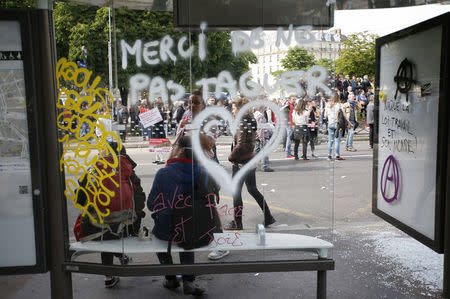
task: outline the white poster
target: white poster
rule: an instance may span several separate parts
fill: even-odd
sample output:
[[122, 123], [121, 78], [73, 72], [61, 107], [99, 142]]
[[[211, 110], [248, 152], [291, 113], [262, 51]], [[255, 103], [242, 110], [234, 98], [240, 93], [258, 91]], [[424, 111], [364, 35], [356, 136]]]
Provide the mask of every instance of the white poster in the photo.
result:
[[163, 120], [158, 108], [154, 108], [150, 110], [140, 114], [139, 115], [140, 120], [144, 128], [149, 128], [148, 127], [157, 123]]
[[438, 118], [442, 27], [438, 26], [431, 29], [390, 42], [381, 46], [380, 59], [380, 82], [378, 159], [377, 190], [377, 208], [387, 214], [429, 238], [435, 240], [436, 171], [437, 155]]

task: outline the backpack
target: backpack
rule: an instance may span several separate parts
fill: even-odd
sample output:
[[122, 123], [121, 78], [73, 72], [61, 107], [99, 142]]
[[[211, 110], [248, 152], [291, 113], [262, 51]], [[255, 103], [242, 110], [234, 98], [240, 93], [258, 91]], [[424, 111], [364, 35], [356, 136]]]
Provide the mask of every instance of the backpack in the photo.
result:
[[215, 205], [216, 197], [214, 184], [213, 180], [209, 178], [207, 173], [203, 171], [200, 175], [198, 182], [193, 191], [190, 190], [185, 194], [185, 198], [189, 198], [184, 206], [180, 208], [174, 207], [171, 218], [172, 226], [172, 232], [169, 238], [167, 253], [170, 253], [172, 243], [176, 244], [186, 250], [202, 247], [210, 244], [213, 240], [213, 233], [221, 232], [221, 223]]
[[85, 237], [82, 225], [82, 214], [79, 214], [77, 218], [73, 229], [74, 235], [76, 239], [76, 241], [79, 241]]
[[[119, 237], [124, 235], [137, 234], [137, 231], [132, 227], [138, 218], [136, 207], [134, 201], [135, 194], [134, 185], [130, 178], [130, 184], [132, 191], [131, 197], [125, 200], [125, 205], [130, 208], [118, 209], [117, 206], [113, 206], [113, 202], [111, 198], [110, 204], [106, 208], [110, 211], [109, 215], [103, 218], [103, 223], [100, 223], [99, 217], [95, 208], [91, 205], [87, 208], [87, 212], [91, 215], [94, 221], [86, 214], [84, 216], [80, 213], [74, 225], [73, 231], [76, 239], [82, 242], [90, 241], [102, 236], [107, 233]], [[85, 178], [79, 181], [80, 188], [76, 189], [76, 203], [84, 207], [89, 203], [88, 193], [83, 189], [88, 188], [88, 175], [83, 177]], [[119, 181], [119, 173], [112, 177], [115, 181]], [[115, 187], [113, 191], [116, 192], [120, 192], [119, 188]], [[97, 181], [90, 181], [89, 184], [97, 184]], [[130, 228], [132, 231], [130, 234]]]

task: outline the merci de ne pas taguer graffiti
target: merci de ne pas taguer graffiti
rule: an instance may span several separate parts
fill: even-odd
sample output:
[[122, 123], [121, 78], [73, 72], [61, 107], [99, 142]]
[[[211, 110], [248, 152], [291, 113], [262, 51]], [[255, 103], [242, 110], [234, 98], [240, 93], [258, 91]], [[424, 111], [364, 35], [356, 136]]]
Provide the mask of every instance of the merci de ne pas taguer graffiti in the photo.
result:
[[[210, 92], [215, 92], [218, 97], [222, 91], [229, 92], [232, 97], [236, 97], [239, 89], [241, 95], [251, 98], [260, 94], [261, 87], [270, 94], [281, 89], [289, 93], [294, 93], [301, 97], [306, 93], [300, 84], [301, 78], [307, 82], [307, 94], [314, 94], [318, 88], [330, 96], [332, 92], [325, 82], [328, 78], [326, 69], [320, 66], [314, 66], [306, 71], [302, 70], [286, 71], [275, 79], [275, 83], [271, 87], [269, 83], [269, 74], [265, 74], [262, 86], [251, 80], [251, 73], [247, 72], [240, 76], [239, 81], [235, 80], [229, 71], [221, 71], [216, 77], [204, 78], [195, 82], [195, 86], [203, 90], [203, 99], [207, 98]], [[129, 57], [133, 55], [137, 67], [142, 67], [143, 63], [151, 66], [170, 62], [175, 64], [181, 59], [187, 60], [193, 57], [195, 48], [189, 44], [187, 36], [182, 36], [175, 45], [174, 39], [167, 34], [160, 40], [156, 40], [145, 43], [141, 40], [136, 40], [132, 46], [124, 40], [121, 40], [122, 64], [123, 69], [127, 69]], [[184, 87], [170, 80], [166, 82], [162, 77], [158, 76], [151, 78], [146, 74], [140, 73], [131, 77], [129, 81], [132, 105], [137, 103], [139, 91], [149, 91], [149, 98], [152, 100], [160, 96], [164, 102], [168, 104], [170, 92], [170, 101], [174, 102], [182, 98], [186, 92]], [[259, 27], [249, 32], [235, 31], [231, 34], [232, 51], [234, 55], [263, 47], [265, 42], [263, 38], [263, 28]], [[299, 45], [313, 42], [315, 37], [311, 30], [312, 26], [301, 26], [294, 29], [291, 24], [286, 32], [281, 26], [277, 31], [276, 47], [280, 47], [282, 41], [286, 45], [290, 45], [293, 38]], [[204, 32], [207, 26], [203, 22], [198, 38], [198, 57], [203, 62], [206, 58], [206, 36]]]

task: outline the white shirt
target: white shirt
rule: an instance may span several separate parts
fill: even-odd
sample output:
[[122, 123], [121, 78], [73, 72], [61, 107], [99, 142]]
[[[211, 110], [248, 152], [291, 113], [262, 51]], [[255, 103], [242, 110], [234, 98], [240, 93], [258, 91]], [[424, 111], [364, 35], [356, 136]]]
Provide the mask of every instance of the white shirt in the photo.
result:
[[296, 110], [293, 110], [292, 115], [292, 119], [296, 126], [297, 125], [306, 125], [308, 121], [308, 116], [309, 118], [310, 111], [306, 110], [300, 115], [299, 116]]
[[327, 103], [326, 108], [325, 110], [328, 118], [328, 124], [332, 124], [337, 122], [337, 116], [340, 108], [340, 104], [335, 104], [331, 109], [330, 104], [331, 103]]

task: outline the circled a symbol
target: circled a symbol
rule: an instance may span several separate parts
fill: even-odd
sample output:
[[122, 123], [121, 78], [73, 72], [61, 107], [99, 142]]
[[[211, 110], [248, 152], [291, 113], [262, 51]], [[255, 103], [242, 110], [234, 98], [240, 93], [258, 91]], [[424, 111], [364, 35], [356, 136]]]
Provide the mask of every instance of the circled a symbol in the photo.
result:
[[400, 184], [400, 174], [398, 162], [391, 154], [386, 160], [383, 166], [381, 177], [381, 194], [383, 198], [386, 202], [390, 203], [398, 199], [398, 195]]
[[398, 90], [399, 91], [404, 94], [406, 94], [406, 101], [408, 101], [408, 92], [411, 88], [414, 82], [413, 75], [413, 67], [412, 63], [405, 58], [400, 64], [399, 68], [398, 68], [396, 76], [395, 75], [394, 80], [397, 84], [397, 89], [394, 98], [397, 99]]

